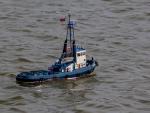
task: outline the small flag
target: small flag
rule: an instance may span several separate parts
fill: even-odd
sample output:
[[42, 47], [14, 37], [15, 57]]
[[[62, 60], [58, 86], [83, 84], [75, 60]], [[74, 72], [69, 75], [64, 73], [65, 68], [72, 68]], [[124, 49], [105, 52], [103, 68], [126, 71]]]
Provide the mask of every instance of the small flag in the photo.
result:
[[69, 27], [74, 28], [76, 25], [76, 20], [70, 20], [69, 25]]
[[63, 17], [60, 17], [60, 22], [64, 22], [66, 20], [65, 16], [61, 16]]

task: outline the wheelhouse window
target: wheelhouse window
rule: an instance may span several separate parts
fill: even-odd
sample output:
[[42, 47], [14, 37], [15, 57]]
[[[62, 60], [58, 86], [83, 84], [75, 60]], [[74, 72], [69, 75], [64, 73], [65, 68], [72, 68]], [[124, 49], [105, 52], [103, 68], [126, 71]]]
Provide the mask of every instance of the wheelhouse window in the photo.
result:
[[83, 52], [82, 55], [85, 55], [85, 52]]
[[81, 54], [79, 53], [77, 53], [77, 56], [81, 56]]
[[80, 56], [84, 56], [85, 54], [85, 52], [80, 52], [82, 53], [77, 53], [78, 58]]

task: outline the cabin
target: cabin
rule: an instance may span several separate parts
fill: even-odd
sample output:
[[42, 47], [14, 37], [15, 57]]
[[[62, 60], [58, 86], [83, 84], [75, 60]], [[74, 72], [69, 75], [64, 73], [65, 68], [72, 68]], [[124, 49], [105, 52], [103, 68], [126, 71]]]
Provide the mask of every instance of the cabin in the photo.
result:
[[[76, 50], [76, 61], [74, 64], [73, 62], [69, 64], [69, 65], [64, 68], [66, 69], [62, 71], [70, 72], [74, 70], [75, 69], [79, 69], [85, 67], [86, 67], [86, 50], [80, 47], [77, 47]], [[68, 58], [64, 58], [65, 63], [66, 62], [70, 62], [73, 61], [73, 57], [66, 57]]]
[[86, 50], [82, 48], [78, 47], [77, 49], [76, 47], [76, 64], [75, 69], [78, 69], [86, 66]]

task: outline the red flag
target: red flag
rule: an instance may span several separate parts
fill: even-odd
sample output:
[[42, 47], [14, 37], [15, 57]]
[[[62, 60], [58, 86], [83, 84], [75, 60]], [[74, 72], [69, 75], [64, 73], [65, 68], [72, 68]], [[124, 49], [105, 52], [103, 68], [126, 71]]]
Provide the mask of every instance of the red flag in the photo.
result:
[[60, 17], [60, 22], [64, 22], [66, 20], [65, 16], [61, 16], [63, 17]]

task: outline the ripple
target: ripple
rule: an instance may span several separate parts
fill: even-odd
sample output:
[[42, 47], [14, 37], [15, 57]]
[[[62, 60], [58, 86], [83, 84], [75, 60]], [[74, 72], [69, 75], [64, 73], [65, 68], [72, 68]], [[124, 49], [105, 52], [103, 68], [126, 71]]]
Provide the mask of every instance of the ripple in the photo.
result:
[[119, 68], [117, 69], [116, 70], [116, 71], [121, 72], [125, 72], [127, 70], [123, 68]]
[[27, 112], [18, 108], [13, 107], [9, 109], [12, 113], [13, 110], [13, 112], [20, 113], [27, 113]]
[[147, 20], [143, 14], [132, 14], [127, 17], [127, 18], [131, 20], [140, 21], [142, 21]]
[[150, 100], [145, 99], [147, 100], [145, 100], [141, 99], [137, 101], [140, 101], [138, 102], [145, 104], [150, 105]]
[[15, 50], [20, 52], [26, 50], [25, 48], [18, 48]]
[[23, 104], [23, 105], [25, 104], [18, 102], [24, 99], [22, 96], [15, 96], [4, 100], [0, 100], [0, 105], [19, 105]]
[[12, 28], [8, 28], [9, 31], [16, 32], [23, 32], [30, 33], [33, 32], [29, 29], [28, 28], [24, 29], [20, 29]]
[[144, 14], [147, 16], [150, 17], [150, 12], [148, 12]]
[[20, 62], [25, 63], [30, 63], [34, 62], [26, 58], [20, 58], [22, 57], [15, 59], [14, 62], [18, 63], [22, 63]]
[[122, 42], [111, 42], [114, 44], [118, 45], [122, 45]]
[[[50, 112], [73, 113], [116, 113], [120, 112], [127, 113], [149, 113], [150, 100], [149, 102], [150, 94], [150, 61], [149, 56], [150, 46], [149, 33], [150, 29], [149, 25], [150, 17], [149, 6], [150, 0], [60, 0], [62, 1], [57, 0], [53, 1], [49, 0], [25, 0], [0, 0], [0, 71], [0, 104], [1, 108], [0, 112], [29, 113], [46, 113]], [[51, 81], [45, 84], [28, 85], [26, 84], [21, 85], [15, 82], [16, 73], [26, 71], [40, 69], [47, 69], [47, 63], [55, 60], [57, 55], [62, 52], [58, 50], [62, 48], [65, 37], [65, 33], [66, 26], [63, 26], [58, 22], [60, 15], [67, 15], [70, 11], [73, 18], [78, 21], [75, 31], [75, 36], [82, 46], [87, 43], [88, 56], [94, 56], [98, 61], [100, 66], [95, 69], [96, 76], [89, 78], [71, 81]]]
[[128, 13], [133, 10], [135, 9], [131, 7], [127, 7], [123, 8], [121, 7], [119, 7], [123, 9], [120, 9], [119, 8], [111, 11], [114, 13]]
[[55, 58], [53, 59], [59, 58], [53, 55], [49, 55], [51, 54], [47, 55], [46, 54], [46, 58], [50, 59], [51, 58]]
[[0, 72], [0, 76], [5, 76], [14, 78], [16, 75], [14, 73], [6, 72]]

